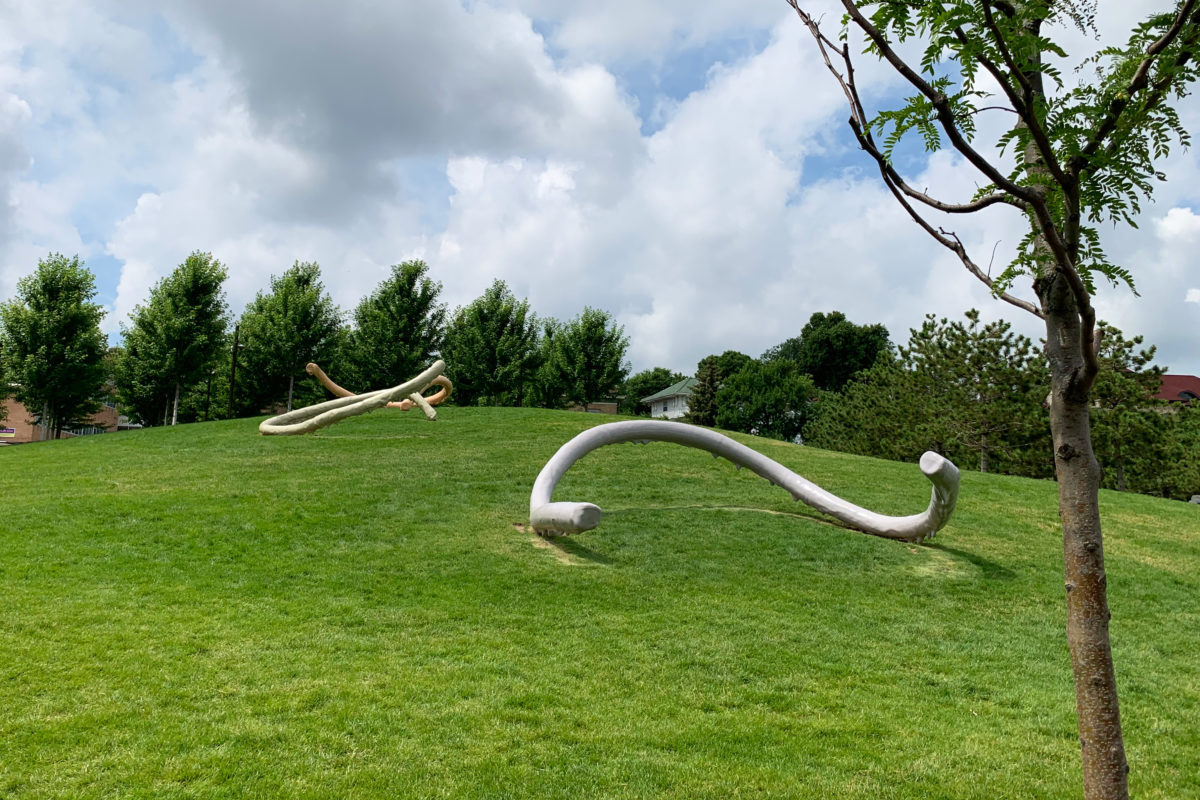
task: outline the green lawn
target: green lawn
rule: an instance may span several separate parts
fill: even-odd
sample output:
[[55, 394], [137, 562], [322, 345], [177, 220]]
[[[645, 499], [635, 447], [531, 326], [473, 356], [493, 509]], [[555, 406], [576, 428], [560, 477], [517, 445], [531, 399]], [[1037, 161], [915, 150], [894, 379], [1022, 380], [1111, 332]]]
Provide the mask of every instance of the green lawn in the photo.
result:
[[[906, 545], [849, 531], [792, 502], [786, 492], [705, 453], [667, 444], [613, 446], [589, 455], [566, 475], [554, 498], [597, 502], [606, 512], [599, 529], [564, 540], [544, 541], [523, 530], [532, 479], [560, 444], [601, 417], [563, 412], [442, 407], [434, 424], [413, 413], [378, 411], [307, 437], [261, 438], [252, 419], [0, 449], [0, 798], [547, 797], [1045, 798], [1081, 796], [1053, 483], [967, 473], [952, 523], [929, 545]], [[1141, 799], [1200, 796], [1200, 506], [1105, 492], [1103, 498], [1115, 653], [1134, 793]], [[837, 494], [887, 514], [924, 509], [930, 487], [917, 467], [738, 437]]]

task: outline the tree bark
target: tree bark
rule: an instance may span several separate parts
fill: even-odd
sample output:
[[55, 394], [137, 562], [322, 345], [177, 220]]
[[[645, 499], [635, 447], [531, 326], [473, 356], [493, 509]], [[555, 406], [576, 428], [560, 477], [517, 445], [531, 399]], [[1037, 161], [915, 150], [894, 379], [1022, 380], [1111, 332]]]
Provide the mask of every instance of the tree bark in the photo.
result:
[[171, 420], [171, 425], [176, 426], [177, 422], [180, 394], [180, 384], [177, 382], [175, 386], [174, 398], [172, 407]]
[[294, 376], [289, 376], [289, 385], [287, 403], [287, 411], [289, 412], [293, 410]]
[[44, 402], [40, 423], [41, 440], [44, 441], [48, 440], [50, 427], [49, 410], [49, 402]]
[[1052, 276], [1036, 282], [1046, 321], [1048, 356], [1053, 387], [1050, 414], [1063, 536], [1065, 585], [1067, 604], [1067, 636], [1074, 676], [1085, 797], [1089, 800], [1126, 800], [1128, 766], [1123, 745], [1115, 673], [1109, 637], [1109, 620], [1098, 495], [1101, 471], [1091, 445], [1089, 413], [1090, 381], [1083, 381], [1083, 360], [1080, 344], [1083, 331], [1075, 301], [1063, 277]]

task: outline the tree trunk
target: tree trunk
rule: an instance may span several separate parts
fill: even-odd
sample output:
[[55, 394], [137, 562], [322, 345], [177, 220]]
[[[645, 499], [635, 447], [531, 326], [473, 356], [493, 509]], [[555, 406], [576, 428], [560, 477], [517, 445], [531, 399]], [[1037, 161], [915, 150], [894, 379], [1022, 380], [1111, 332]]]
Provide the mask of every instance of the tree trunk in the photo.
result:
[[1109, 636], [1109, 618], [1098, 496], [1101, 471], [1091, 445], [1089, 414], [1090, 381], [1083, 380], [1083, 361], [1080, 344], [1083, 331], [1073, 296], [1062, 277], [1050, 277], [1039, 281], [1038, 292], [1046, 315], [1047, 349], [1053, 387], [1050, 417], [1059, 494], [1059, 511], [1063, 529], [1065, 587], [1067, 600], [1067, 637], [1073, 668], [1085, 799], [1090, 800], [1127, 800], [1127, 778], [1128, 768], [1122, 738], [1116, 682]]
[[171, 425], [176, 426], [177, 422], [180, 394], [180, 384], [177, 382], [175, 386], [174, 398], [171, 415]]
[[287, 411], [289, 412], [293, 410], [294, 376], [289, 376], [289, 385], [287, 403]]
[[49, 402], [44, 402], [43, 408], [40, 420], [40, 426], [41, 440], [44, 441], [48, 440], [49, 436], [50, 423], [49, 416]]
[[988, 473], [990, 465], [988, 445], [986, 436], [982, 438], [980, 453], [980, 473]]

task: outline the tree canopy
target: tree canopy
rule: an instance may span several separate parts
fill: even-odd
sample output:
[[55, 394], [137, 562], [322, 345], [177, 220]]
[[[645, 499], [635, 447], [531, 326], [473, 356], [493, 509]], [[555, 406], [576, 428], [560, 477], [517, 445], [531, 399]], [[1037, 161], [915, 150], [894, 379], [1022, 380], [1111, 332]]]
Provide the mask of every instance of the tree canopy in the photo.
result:
[[880, 356], [890, 353], [891, 347], [888, 331], [882, 324], [858, 325], [848, 320], [842, 312], [834, 311], [827, 314], [816, 311], [802, 329], [800, 336], [789, 339], [765, 352], [762, 357], [764, 361], [787, 359], [796, 363], [802, 373], [809, 375], [818, 388], [829, 391], [840, 391], [854, 374], [873, 365]]
[[237, 386], [242, 408], [255, 413], [272, 403], [284, 402], [289, 410], [294, 406], [298, 388], [306, 401], [313, 401], [323, 396], [323, 390], [310, 382], [304, 381], [297, 388], [296, 379], [305, 377], [305, 367], [309, 361], [328, 362], [338, 345], [341, 326], [341, 314], [324, 288], [317, 262], [298, 262], [278, 277], [272, 276], [268, 293], [259, 292], [244, 312], [239, 323], [241, 340]]
[[628, 337], [608, 312], [586, 306], [578, 316], [566, 323], [549, 328], [545, 337], [544, 360], [541, 372], [547, 385], [562, 390], [562, 399], [567, 403], [585, 405], [589, 402], [607, 399], [615, 393], [630, 371], [625, 359], [629, 343]]
[[56, 438], [64, 429], [85, 422], [99, 407], [98, 398], [107, 377], [103, 361], [106, 350], [106, 338], [98, 326], [105, 312], [99, 304], [92, 302], [96, 294], [94, 277], [77, 256], [68, 258], [56, 252], [39, 261], [36, 271], [18, 281], [16, 298], [0, 305], [0, 348], [7, 380], [13, 384], [12, 393]]
[[338, 366], [339, 380], [347, 387], [362, 392], [398, 385], [417, 374], [429, 364], [440, 350], [445, 332], [447, 311], [445, 305], [437, 302], [443, 286], [429, 277], [429, 266], [422, 260], [411, 260], [392, 266], [390, 276], [378, 285], [373, 292], [362, 300], [353, 312], [353, 326], [346, 338], [343, 357]]
[[539, 365], [537, 321], [525, 300], [517, 300], [503, 281], [496, 279], [483, 295], [467, 306], [456, 309], [448, 325], [442, 351], [448, 375], [455, 384], [453, 400], [460, 405], [522, 405]]
[[129, 326], [121, 325], [125, 351], [116, 361], [114, 370], [119, 395], [129, 414], [144, 424], [153, 425], [169, 420], [173, 424], [177, 421], [181, 395], [209, 374], [222, 354], [228, 321], [223, 289], [228, 272], [211, 254], [195, 251], [169, 275], [154, 286], [145, 305], [139, 305], [131, 312]]
[[650, 409], [641, 400], [681, 381], [686, 377], [682, 374], [663, 367], [655, 367], [637, 373], [627, 378], [621, 389], [623, 396], [620, 402], [620, 410], [623, 414], [644, 416], [650, 414]]

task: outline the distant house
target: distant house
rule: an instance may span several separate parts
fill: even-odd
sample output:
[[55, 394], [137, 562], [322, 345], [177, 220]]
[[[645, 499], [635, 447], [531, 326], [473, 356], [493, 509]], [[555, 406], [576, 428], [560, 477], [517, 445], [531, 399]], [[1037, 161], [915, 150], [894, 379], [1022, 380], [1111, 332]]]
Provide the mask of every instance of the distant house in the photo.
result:
[[1200, 398], [1200, 377], [1187, 375], [1174, 375], [1162, 374], [1160, 389], [1155, 396], [1156, 399], [1174, 402], [1189, 403]]
[[641, 398], [641, 402], [650, 407], [652, 417], [672, 419], [684, 416], [688, 410], [688, 403], [691, 395], [698, 383], [697, 379], [689, 377], [648, 397]]
[[[0, 402], [7, 412], [4, 421], [0, 421], [0, 446], [41, 441], [50, 434], [34, 422], [34, 415], [29, 412], [25, 406], [14, 399], [8, 398]], [[77, 436], [105, 433], [142, 426], [130, 422], [127, 417], [119, 414], [114, 397], [108, 397], [100, 409], [89, 419], [87, 424], [63, 430], [59, 438], [71, 438]]]

